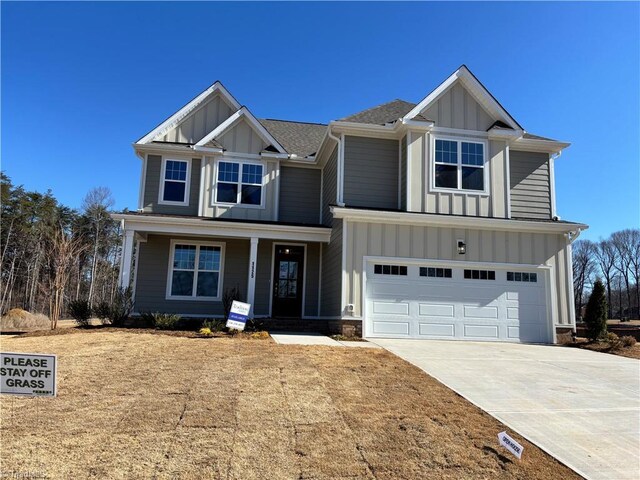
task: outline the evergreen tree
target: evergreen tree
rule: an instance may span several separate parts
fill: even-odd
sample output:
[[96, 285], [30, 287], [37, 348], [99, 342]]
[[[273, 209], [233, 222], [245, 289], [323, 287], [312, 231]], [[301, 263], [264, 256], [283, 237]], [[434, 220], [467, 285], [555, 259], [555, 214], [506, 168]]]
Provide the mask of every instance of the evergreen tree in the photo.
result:
[[587, 336], [589, 340], [594, 341], [605, 336], [607, 331], [607, 304], [604, 285], [598, 278], [594, 284], [593, 289], [587, 304], [585, 318]]

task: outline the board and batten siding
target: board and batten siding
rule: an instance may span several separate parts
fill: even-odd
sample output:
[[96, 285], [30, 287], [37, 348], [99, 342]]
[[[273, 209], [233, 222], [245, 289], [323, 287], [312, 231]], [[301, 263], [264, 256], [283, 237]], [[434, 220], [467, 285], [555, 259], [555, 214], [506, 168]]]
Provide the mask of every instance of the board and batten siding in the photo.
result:
[[549, 164], [549, 155], [544, 153], [529, 152], [510, 150], [510, 181], [511, 211], [512, 217], [521, 218], [550, 219], [552, 215], [551, 206], [551, 192]]
[[[557, 324], [569, 325], [572, 305], [567, 302], [572, 296], [567, 292], [566, 249], [566, 241], [563, 235], [534, 233], [418, 226], [357, 222], [349, 221], [345, 230], [347, 239], [346, 266], [347, 278], [345, 288], [347, 304], [353, 304], [355, 308], [354, 316], [358, 317], [362, 315], [363, 280], [363, 256], [380, 256], [413, 259], [424, 259], [536, 265], [545, 265], [553, 267], [551, 280], [554, 284], [557, 294], [554, 316]], [[468, 249], [466, 255], [459, 255], [455, 247], [457, 239], [464, 239]]]
[[[222, 301], [178, 300], [166, 300], [166, 294], [168, 275], [171, 237], [167, 236], [149, 234], [146, 242], [141, 242], [138, 257], [138, 264], [136, 271], [135, 312], [140, 313], [148, 311], [189, 315], [199, 315], [224, 316]], [[223, 238], [209, 237], [203, 238], [173, 237], [186, 242], [211, 241], [225, 244], [223, 264], [223, 273], [222, 292], [228, 288], [238, 287], [242, 298], [246, 299], [250, 244], [249, 240], [242, 240]], [[256, 283], [256, 296], [263, 286]]]
[[322, 171], [319, 169], [303, 168], [286, 166], [280, 166], [280, 189], [279, 212], [279, 221], [286, 222], [314, 224], [319, 224], [321, 180]]
[[[184, 206], [180, 205], [166, 205], [158, 203], [161, 180], [163, 157], [159, 155], [147, 155], [146, 166], [143, 197], [143, 211], [151, 213], [187, 215], [197, 215], [200, 190], [201, 160], [198, 158], [191, 159], [191, 170], [189, 190], [189, 205]], [[169, 159], [184, 160], [188, 160], [188, 158], [170, 155], [165, 157]]]
[[352, 136], [344, 136], [344, 181], [343, 200], [347, 207], [358, 207], [392, 209], [396, 209], [398, 204], [398, 154], [399, 150], [398, 141], [394, 140]]
[[[489, 185], [489, 194], [468, 193], [463, 191], [449, 192], [433, 191], [432, 187], [433, 177], [433, 161], [431, 149], [433, 139], [432, 134], [412, 131], [408, 135], [407, 169], [409, 177], [406, 207], [406, 211], [484, 217], [507, 218], [507, 186], [505, 178], [506, 172], [506, 142], [494, 140], [488, 140], [488, 150], [485, 154], [485, 161], [486, 177]], [[472, 141], [487, 140], [476, 136], [471, 132], [467, 135], [448, 135], [447, 138], [455, 138]]]
[[265, 149], [268, 145], [256, 132], [250, 124], [244, 118], [230, 130], [219, 138], [218, 141], [226, 151], [232, 152], [253, 154], [256, 155]]
[[485, 131], [493, 124], [494, 120], [466, 89], [459, 81], [455, 83], [446, 91], [427, 109], [421, 112], [422, 116], [434, 121], [437, 126], [451, 128], [481, 131]]
[[263, 181], [263, 208], [253, 207], [247, 207], [240, 205], [219, 205], [215, 204], [214, 194], [216, 162], [223, 161], [228, 162], [239, 161], [240, 158], [230, 157], [206, 157], [205, 168], [204, 194], [201, 200], [203, 203], [203, 215], [206, 217], [246, 220], [273, 221], [277, 220], [276, 204], [277, 186], [276, 182], [279, 182], [279, 173], [277, 161], [260, 161], [248, 160], [263, 165], [265, 174]]
[[332, 224], [332, 215], [329, 207], [336, 204], [337, 186], [337, 165], [338, 149], [336, 145], [328, 159], [323, 169], [322, 178], [322, 224], [329, 226]]
[[339, 219], [333, 219], [331, 236], [329, 244], [322, 244], [322, 267], [320, 309], [320, 316], [325, 317], [340, 317], [342, 313], [342, 247], [343, 221]]
[[171, 129], [165, 134], [153, 140], [159, 141], [170, 142], [188, 143], [192, 144], [196, 143], [213, 130], [233, 114], [234, 110], [220, 95], [216, 95], [190, 114], [175, 127]]

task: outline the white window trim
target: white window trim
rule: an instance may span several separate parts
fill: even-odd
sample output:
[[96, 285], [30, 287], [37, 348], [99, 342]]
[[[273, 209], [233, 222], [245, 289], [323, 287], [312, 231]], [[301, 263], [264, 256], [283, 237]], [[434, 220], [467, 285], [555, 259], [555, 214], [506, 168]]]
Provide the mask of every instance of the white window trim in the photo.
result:
[[[158, 204], [167, 205], [189, 206], [191, 176], [191, 159], [167, 158], [163, 157], [160, 178], [160, 186], [159, 191]], [[184, 182], [185, 184], [185, 196], [184, 201], [180, 202], [164, 200], [164, 193], [166, 178], [165, 180], [166, 166], [168, 161], [183, 162], [187, 163], [186, 178]], [[170, 180], [168, 181], [183, 182], [179, 180]]]
[[[490, 196], [490, 187], [489, 183], [490, 179], [489, 172], [489, 146], [488, 141], [474, 138], [458, 137], [450, 137], [431, 135], [430, 154], [430, 168], [429, 168], [431, 179], [429, 183], [429, 188], [430, 192], [443, 193], [454, 193], [467, 195]], [[459, 188], [452, 188], [436, 187], [435, 180], [436, 163], [435, 158], [435, 148], [436, 140], [452, 141], [458, 143], [458, 156], [456, 165], [457, 171]], [[483, 144], [484, 163], [482, 167], [483, 171], [483, 182], [484, 190], [468, 190], [462, 188], [462, 151], [461, 142]]]
[[[171, 239], [170, 243], [168, 267], [167, 272], [166, 300], [211, 301], [220, 301], [222, 296], [224, 274], [225, 242], [214, 242], [196, 241], [177, 239]], [[183, 245], [196, 246], [196, 262], [194, 268], [194, 284], [191, 296], [180, 296], [171, 294], [172, 286], [172, 282], [173, 264], [175, 252], [175, 246], [178, 244]], [[196, 296], [197, 288], [196, 290], [197, 281], [199, 250], [200, 246], [220, 247], [220, 264], [217, 295], [213, 297], [201, 297]]]
[[[213, 176], [211, 206], [232, 207], [254, 209], [265, 209], [265, 197], [266, 185], [265, 178], [267, 175], [267, 167], [266, 162], [255, 161], [238, 158], [220, 158], [215, 161]], [[261, 198], [259, 205], [244, 204], [239, 202], [235, 203], [219, 202], [216, 201], [217, 197], [218, 173], [220, 162], [231, 163], [235, 163], [239, 164], [239, 170], [237, 199], [240, 200], [242, 191], [242, 166], [246, 164], [249, 165], [257, 165], [262, 166]], [[233, 183], [231, 182], [222, 182], [225, 183]]]

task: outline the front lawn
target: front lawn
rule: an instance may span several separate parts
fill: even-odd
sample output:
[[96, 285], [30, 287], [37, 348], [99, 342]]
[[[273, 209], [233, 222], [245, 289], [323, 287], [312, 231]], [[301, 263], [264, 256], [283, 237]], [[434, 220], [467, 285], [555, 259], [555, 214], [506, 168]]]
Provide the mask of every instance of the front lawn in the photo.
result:
[[57, 353], [59, 362], [58, 397], [54, 399], [26, 399], [3, 396], [0, 401], [2, 412], [1, 437], [2, 474], [46, 473], [49, 478], [134, 478], [317, 479], [357, 478], [380, 479], [449, 479], [474, 478], [533, 479], [580, 478], [543, 452], [514, 434], [525, 447], [521, 462], [498, 446], [497, 436], [505, 427], [418, 369], [383, 350], [373, 349], [292, 346], [240, 338], [199, 339], [121, 331], [88, 330], [65, 335], [2, 338], [2, 351]]

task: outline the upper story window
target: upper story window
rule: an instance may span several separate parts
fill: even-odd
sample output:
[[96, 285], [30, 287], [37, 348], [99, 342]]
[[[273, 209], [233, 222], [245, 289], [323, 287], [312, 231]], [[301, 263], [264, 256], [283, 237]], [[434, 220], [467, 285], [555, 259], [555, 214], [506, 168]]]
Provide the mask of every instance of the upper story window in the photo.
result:
[[162, 167], [160, 193], [159, 203], [163, 204], [184, 205], [188, 205], [189, 201], [189, 191], [190, 165], [190, 161], [186, 160], [164, 159]]
[[215, 202], [226, 204], [238, 204], [248, 206], [261, 206], [263, 193], [263, 165], [259, 164], [243, 162], [237, 162], [221, 161], [218, 162], [216, 187], [215, 192]]
[[485, 192], [485, 143], [435, 138], [434, 150], [434, 181], [433, 186], [437, 189], [448, 189], [477, 192]]

